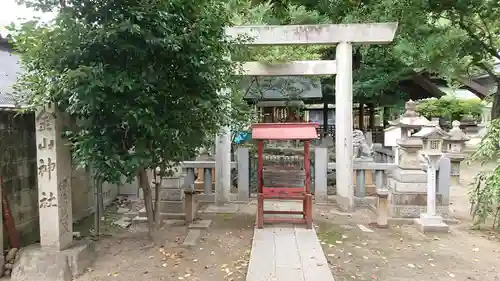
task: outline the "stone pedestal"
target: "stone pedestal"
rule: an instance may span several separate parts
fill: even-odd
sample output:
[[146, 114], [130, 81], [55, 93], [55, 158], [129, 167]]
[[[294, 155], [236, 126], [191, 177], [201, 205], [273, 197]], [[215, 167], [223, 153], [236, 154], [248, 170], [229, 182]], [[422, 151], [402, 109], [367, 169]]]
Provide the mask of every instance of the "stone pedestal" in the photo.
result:
[[388, 226], [389, 211], [388, 198], [388, 192], [377, 192], [377, 219], [376, 224], [375, 222], [376, 227], [383, 228], [387, 228]]
[[19, 257], [13, 267], [11, 278], [12, 281], [31, 281], [36, 280], [59, 281], [64, 281], [73, 280], [78, 276], [85, 273], [92, 263], [95, 258], [95, 252], [93, 242], [86, 240], [76, 241], [65, 250], [59, 251], [52, 248], [42, 247], [38, 244], [29, 246], [20, 250]]
[[185, 204], [184, 207], [186, 216], [185, 217], [186, 224], [190, 224], [191, 223], [196, 219], [197, 215], [198, 206], [197, 193], [196, 191], [192, 192], [185, 191], [185, 201], [184, 199]]
[[421, 207], [425, 207], [427, 184], [427, 174], [421, 170], [419, 158], [417, 151], [422, 148], [421, 140], [417, 138], [410, 138], [398, 141], [399, 149], [399, 165], [392, 173], [392, 178], [388, 178], [388, 186], [391, 191], [389, 198], [390, 202], [389, 211], [391, 217], [398, 218], [415, 218], [420, 215]]
[[438, 215], [429, 215], [426, 213], [422, 213], [419, 218], [415, 220], [416, 224], [420, 231], [424, 233], [433, 232], [438, 232], [447, 233], [449, 230], [449, 226], [445, 224], [442, 217]]

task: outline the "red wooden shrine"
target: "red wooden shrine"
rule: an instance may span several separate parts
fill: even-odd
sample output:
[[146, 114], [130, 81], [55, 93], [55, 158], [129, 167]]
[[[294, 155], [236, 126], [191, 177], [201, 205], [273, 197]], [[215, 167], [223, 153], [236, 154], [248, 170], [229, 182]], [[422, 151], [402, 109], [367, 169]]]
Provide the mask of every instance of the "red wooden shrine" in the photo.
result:
[[[252, 138], [258, 141], [258, 194], [257, 227], [262, 229], [265, 223], [279, 223], [283, 222], [294, 223], [305, 223], [308, 229], [312, 227], [312, 197], [310, 189], [310, 141], [317, 138], [316, 124], [310, 123], [260, 123], [252, 125]], [[264, 165], [264, 141], [271, 140], [279, 141], [286, 140], [293, 140], [302, 141], [304, 150], [303, 166], [296, 170], [289, 170], [283, 169], [279, 171], [282, 178], [293, 178], [297, 179], [297, 173], [304, 176], [298, 180], [299, 185], [290, 185], [278, 180], [279, 184], [273, 183], [273, 180], [265, 180], [272, 172], [272, 168], [266, 168]], [[281, 200], [299, 200], [303, 202], [303, 207], [302, 211], [264, 210], [264, 199]], [[284, 217], [265, 218], [264, 214], [280, 215], [302, 215], [302, 218], [290, 218]]]

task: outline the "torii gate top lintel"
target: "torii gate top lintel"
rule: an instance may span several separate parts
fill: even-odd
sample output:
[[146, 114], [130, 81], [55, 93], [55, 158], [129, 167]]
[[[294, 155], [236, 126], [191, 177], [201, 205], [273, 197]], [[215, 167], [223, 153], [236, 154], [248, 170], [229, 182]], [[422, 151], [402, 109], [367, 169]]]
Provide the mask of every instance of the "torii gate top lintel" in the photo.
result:
[[244, 36], [248, 36], [254, 40], [243, 43], [246, 45], [333, 45], [344, 42], [363, 44], [382, 44], [389, 43], [393, 41], [398, 24], [397, 22], [389, 22], [391, 23], [337, 24], [303, 25], [265, 25], [255, 26], [251, 25], [230, 27], [226, 29], [226, 35], [233, 37]]

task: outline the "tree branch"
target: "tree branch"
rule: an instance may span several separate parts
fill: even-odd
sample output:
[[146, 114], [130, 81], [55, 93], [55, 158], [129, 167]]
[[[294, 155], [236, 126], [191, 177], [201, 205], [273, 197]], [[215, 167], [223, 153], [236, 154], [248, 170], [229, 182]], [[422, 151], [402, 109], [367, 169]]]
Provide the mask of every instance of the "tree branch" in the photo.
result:
[[488, 27], [488, 26], [483, 17], [479, 16], [481, 17], [479, 17], [484, 27], [486, 35], [488, 38], [489, 43], [492, 47], [494, 45], [493, 41], [493, 37]]
[[477, 66], [485, 71], [492, 79], [498, 83], [499, 81], [500, 83], [500, 77], [496, 75], [497, 74], [484, 63], [483, 62], [479, 62], [475, 64]]
[[498, 54], [498, 50], [497, 50], [491, 46], [489, 46], [478, 37], [480, 36], [475, 35], [473, 31], [467, 26], [465, 25], [464, 21], [464, 17], [461, 15], [458, 23], [461, 28], [466, 31], [466, 32], [471, 38], [475, 40], [489, 53], [493, 56], [499, 59], [500, 59], [500, 55]]

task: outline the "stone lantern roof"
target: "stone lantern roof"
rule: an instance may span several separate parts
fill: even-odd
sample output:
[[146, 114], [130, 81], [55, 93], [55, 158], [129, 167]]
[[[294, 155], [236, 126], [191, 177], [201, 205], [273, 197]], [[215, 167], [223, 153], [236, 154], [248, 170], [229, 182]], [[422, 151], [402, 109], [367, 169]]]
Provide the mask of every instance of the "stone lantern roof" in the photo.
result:
[[443, 139], [449, 139], [450, 135], [439, 126], [439, 121], [437, 120], [432, 120], [423, 126], [421, 130], [411, 136], [416, 137], [423, 139], [427, 139], [438, 138], [445, 140]]
[[450, 142], [451, 141], [466, 141], [470, 140], [470, 136], [469, 138], [460, 128], [460, 124], [461, 125], [460, 121], [455, 120], [455, 121], [452, 122], [452, 128], [448, 133]]
[[428, 119], [424, 117], [419, 115], [416, 111], [416, 102], [412, 100], [409, 100], [405, 105], [405, 111], [401, 116], [400, 118], [394, 121], [390, 122], [389, 121], [390, 125], [401, 127], [411, 128], [420, 127], [425, 125], [429, 123]]

